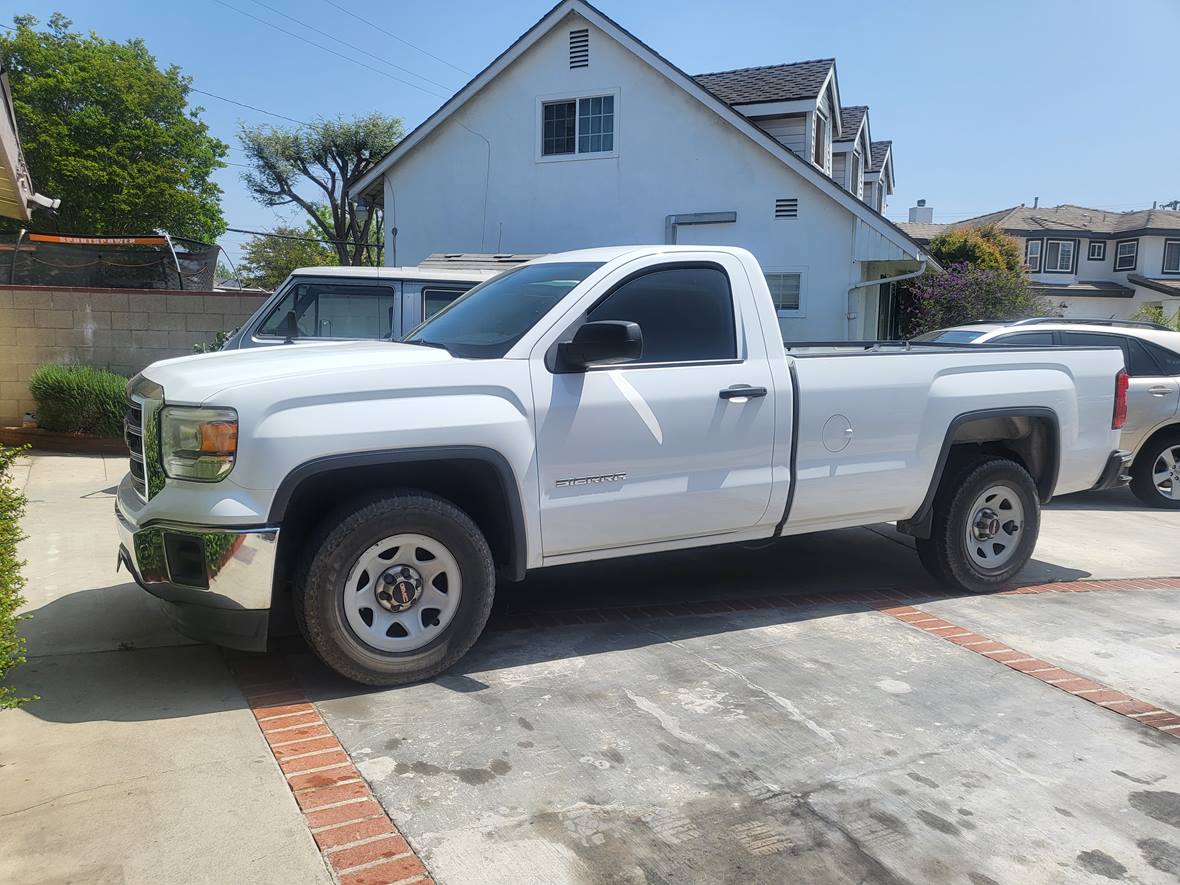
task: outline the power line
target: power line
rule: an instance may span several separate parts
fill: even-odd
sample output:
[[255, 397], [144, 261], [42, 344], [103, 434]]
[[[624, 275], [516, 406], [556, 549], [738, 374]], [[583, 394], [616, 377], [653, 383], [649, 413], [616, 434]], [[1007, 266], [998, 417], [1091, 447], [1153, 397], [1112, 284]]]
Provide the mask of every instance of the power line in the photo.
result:
[[337, 57], [345, 60], [378, 74], [438, 98], [447, 99], [449, 95], [437, 92], [404, 79], [318, 43], [305, 37], [234, 6], [222, 0], [215, 0], [218, 4], [267, 26]]
[[387, 61], [380, 56], [370, 52], [359, 46], [344, 40], [292, 16], [287, 13], [259, 0], [251, 0], [256, 4], [293, 22], [303, 27], [374, 59], [380, 63], [400, 71], [446, 90], [450, 91], [453, 87], [430, 79], [411, 70]]
[[377, 24], [349, 10], [332, 0], [323, 0], [329, 5], [363, 23], [433, 59], [467, 76], [471, 76], [471, 72], [461, 68], [442, 58], [391, 32]]
[[308, 123], [276, 112], [270, 111], [242, 102], [200, 89], [194, 87], [190, 87], [190, 91], [257, 112], [288, 121], [303, 126], [311, 128], [317, 128], [314, 124]]

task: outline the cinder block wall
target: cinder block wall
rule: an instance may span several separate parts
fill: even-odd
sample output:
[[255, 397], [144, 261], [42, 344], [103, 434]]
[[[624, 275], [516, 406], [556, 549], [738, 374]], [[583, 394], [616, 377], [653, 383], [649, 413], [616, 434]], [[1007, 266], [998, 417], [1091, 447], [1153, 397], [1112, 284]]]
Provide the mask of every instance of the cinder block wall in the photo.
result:
[[213, 292], [164, 290], [55, 288], [0, 285], [0, 424], [17, 424], [26, 411], [37, 411], [26, 384], [36, 368], [48, 362], [70, 362], [108, 369], [129, 377], [156, 360], [192, 354], [194, 344], [211, 341], [218, 331], [229, 331], [241, 325], [261, 304], [266, 296]]

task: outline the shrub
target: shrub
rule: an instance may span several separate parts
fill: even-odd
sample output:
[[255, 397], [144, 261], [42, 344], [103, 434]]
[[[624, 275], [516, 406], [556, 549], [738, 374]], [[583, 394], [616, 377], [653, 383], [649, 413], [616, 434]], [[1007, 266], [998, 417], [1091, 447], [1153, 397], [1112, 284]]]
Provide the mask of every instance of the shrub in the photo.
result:
[[38, 405], [38, 422], [40, 427], [53, 431], [87, 433], [105, 437], [119, 438], [123, 436], [123, 425], [126, 408], [126, 387], [128, 379], [108, 371], [77, 365], [48, 364], [39, 368], [29, 381], [30, 390]]
[[17, 696], [11, 688], [1, 684], [11, 669], [24, 662], [25, 640], [17, 634], [16, 624], [22, 618], [15, 613], [24, 601], [21, 593], [25, 583], [21, 570], [23, 563], [17, 556], [17, 546], [22, 537], [20, 523], [26, 504], [25, 496], [12, 483], [11, 470], [13, 462], [22, 452], [23, 448], [0, 448], [0, 709], [14, 708], [31, 699]]
[[1180, 332], [1180, 311], [1169, 318], [1165, 313], [1162, 307], [1153, 305], [1143, 305], [1131, 318], [1131, 320], [1157, 323], [1176, 330]]
[[903, 331], [906, 337], [912, 337], [931, 330], [989, 319], [1011, 320], [1034, 316], [1054, 315], [1056, 311], [1050, 302], [1032, 291], [1024, 274], [1003, 269], [985, 268], [958, 262], [947, 267], [944, 273], [930, 272], [911, 282], [903, 306]]
[[1009, 271], [1013, 273], [1021, 273], [1023, 266], [1023, 255], [1019, 241], [992, 224], [977, 228], [952, 228], [933, 238], [929, 244], [928, 251], [944, 266], [965, 262], [974, 267]]
[[220, 351], [229, 338], [232, 332], [219, 331], [215, 333], [212, 342], [200, 342], [193, 345], [193, 349], [194, 353], [201, 354]]

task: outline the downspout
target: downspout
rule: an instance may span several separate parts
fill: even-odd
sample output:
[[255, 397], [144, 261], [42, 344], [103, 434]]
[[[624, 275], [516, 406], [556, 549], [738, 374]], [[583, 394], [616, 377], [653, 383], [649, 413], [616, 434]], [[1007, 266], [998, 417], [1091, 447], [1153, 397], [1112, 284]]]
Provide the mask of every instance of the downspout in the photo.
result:
[[853, 320], [853, 312], [852, 294], [855, 289], [876, 285], [880, 285], [897, 282], [919, 276], [924, 273], [927, 268], [927, 258], [922, 258], [916, 271], [885, 278], [857, 282], [849, 287], [846, 298], [847, 314], [849, 327], [846, 337], [851, 341], [851, 324]]

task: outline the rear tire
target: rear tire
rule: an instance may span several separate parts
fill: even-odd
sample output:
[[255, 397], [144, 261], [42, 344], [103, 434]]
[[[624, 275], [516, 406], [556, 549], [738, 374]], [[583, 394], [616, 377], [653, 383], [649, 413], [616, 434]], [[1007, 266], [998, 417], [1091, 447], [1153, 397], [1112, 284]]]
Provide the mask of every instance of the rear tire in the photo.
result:
[[958, 589], [972, 593], [987, 593], [1005, 586], [1026, 564], [1035, 548], [1039, 531], [1040, 504], [1035, 485], [1027, 471], [1015, 461], [999, 457], [979, 455], [961, 461], [945, 473], [935, 496], [931, 537], [927, 539], [916, 539], [917, 552], [923, 565], [934, 577]]
[[[1180, 509], [1180, 480], [1176, 474], [1176, 469], [1180, 464], [1180, 433], [1169, 433], [1152, 440], [1141, 449], [1132, 463], [1130, 488], [1137, 498], [1147, 506], [1164, 509]], [[1161, 484], [1167, 489], [1166, 493], [1160, 489]]]
[[294, 580], [294, 611], [302, 635], [320, 659], [339, 674], [362, 684], [392, 686], [429, 679], [453, 665], [477, 640], [489, 617], [495, 590], [494, 562], [485, 538], [468, 515], [447, 500], [425, 493], [401, 492], [354, 502], [328, 518], [310, 540]]

